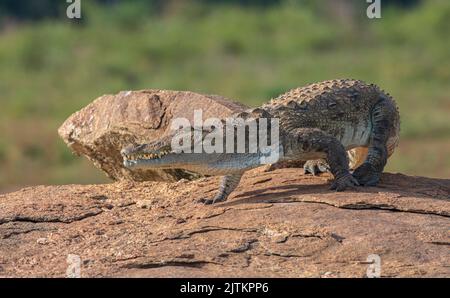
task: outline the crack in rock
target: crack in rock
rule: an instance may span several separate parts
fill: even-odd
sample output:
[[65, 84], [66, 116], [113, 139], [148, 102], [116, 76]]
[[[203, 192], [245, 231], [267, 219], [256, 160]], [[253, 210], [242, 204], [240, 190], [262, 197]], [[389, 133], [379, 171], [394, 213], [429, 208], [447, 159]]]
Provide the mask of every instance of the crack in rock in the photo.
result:
[[450, 242], [436, 241], [433, 241], [429, 242], [425, 242], [428, 243], [436, 245], [443, 245], [450, 246]]
[[250, 239], [250, 240], [245, 242], [237, 247], [230, 250], [229, 251], [229, 252], [236, 253], [241, 253], [247, 251], [251, 249], [253, 244], [254, 243], [258, 242], [258, 239]]
[[192, 235], [197, 234], [205, 233], [213, 231], [231, 231], [252, 232], [256, 232], [259, 230], [255, 228], [233, 228], [225, 227], [209, 226], [205, 226], [198, 229], [193, 230], [185, 232], [181, 232], [175, 235], [167, 237], [166, 239], [172, 240], [177, 239], [183, 239], [190, 238]]
[[181, 259], [173, 259], [168, 261], [160, 260], [162, 261], [135, 262], [126, 264], [120, 267], [130, 269], [147, 269], [165, 267], [169, 266], [174, 267], [182, 267], [201, 268], [208, 264], [222, 265], [222, 264], [214, 262], [203, 260]]
[[294, 198], [287, 198], [284, 200], [268, 200], [265, 202], [276, 203], [311, 203], [322, 204], [338, 208], [352, 210], [382, 210], [387, 211], [408, 213], [417, 214], [433, 215], [448, 218], [450, 217], [450, 213], [445, 211], [430, 211], [419, 209], [413, 209], [405, 210], [391, 205], [385, 204], [356, 203], [340, 204], [336, 204], [324, 201], [305, 200], [298, 198], [292, 197]]
[[41, 229], [37, 228], [32, 228], [30, 229], [18, 231], [14, 231], [9, 233], [7, 233], [0, 238], [2, 239], [8, 239], [12, 237], [12, 236], [26, 234], [36, 231], [41, 231]]
[[46, 217], [20, 216], [16, 216], [4, 218], [0, 218], [0, 225], [13, 222], [39, 223], [61, 223], [68, 224], [86, 219], [87, 218], [99, 215], [104, 211], [99, 209], [97, 210], [88, 212], [77, 216], [73, 216], [68, 218], [50, 217]]

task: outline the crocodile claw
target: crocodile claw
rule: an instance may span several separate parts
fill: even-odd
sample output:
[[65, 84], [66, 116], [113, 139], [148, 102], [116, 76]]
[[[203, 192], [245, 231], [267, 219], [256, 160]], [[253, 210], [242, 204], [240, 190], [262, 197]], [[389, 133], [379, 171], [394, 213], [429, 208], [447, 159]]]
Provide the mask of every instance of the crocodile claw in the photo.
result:
[[201, 203], [205, 205], [210, 205], [215, 203], [215, 200], [214, 199], [202, 198], [198, 200], [197, 199], [197, 203]]
[[356, 169], [353, 173], [353, 177], [354, 177], [358, 180], [359, 184], [366, 186], [373, 186], [377, 185], [380, 179], [380, 173], [375, 170], [373, 166], [369, 163], [364, 163]]
[[355, 187], [359, 185], [358, 181], [349, 173], [341, 177], [335, 179], [332, 184], [330, 188], [332, 190], [340, 191], [344, 191], [345, 189], [350, 188], [354, 189]]

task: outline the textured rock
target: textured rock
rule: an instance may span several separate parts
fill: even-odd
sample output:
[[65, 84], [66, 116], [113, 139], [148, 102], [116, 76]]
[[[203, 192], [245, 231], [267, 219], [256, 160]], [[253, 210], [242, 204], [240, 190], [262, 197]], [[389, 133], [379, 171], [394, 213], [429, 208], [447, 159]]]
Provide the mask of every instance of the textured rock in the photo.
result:
[[124, 178], [132, 179], [136, 181], [155, 180], [175, 181], [181, 178], [189, 179], [196, 176], [186, 171], [180, 170], [130, 170], [122, 166], [122, 158], [120, 154], [120, 150], [131, 143], [139, 143], [155, 141], [170, 131], [171, 120], [178, 117], [184, 117], [192, 121], [195, 109], [203, 109], [203, 119], [213, 117], [224, 118], [235, 112], [243, 110], [246, 106], [215, 95], [204, 95], [192, 92], [160, 90], [144, 90], [140, 91], [124, 91], [114, 95], [106, 95], [99, 98], [84, 108], [69, 117], [58, 130], [59, 134], [75, 154], [84, 155], [111, 178], [117, 180]]
[[218, 177], [202, 178], [196, 181], [162, 182], [139, 182], [123, 181], [105, 185], [39, 186], [0, 196], [0, 276], [66, 276], [68, 255], [78, 255], [81, 260], [81, 276], [220, 277], [364, 277], [370, 265], [367, 260], [369, 255], [376, 254], [381, 257], [381, 276], [437, 276], [450, 277], [450, 180], [413, 177], [397, 174], [383, 174], [381, 184], [377, 187], [359, 188], [355, 191], [337, 193], [328, 190], [328, 174], [317, 177], [303, 176], [301, 169], [280, 169], [267, 173], [260, 168], [245, 174], [242, 183], [226, 203], [206, 206], [196, 203], [197, 199], [213, 193], [217, 189]]

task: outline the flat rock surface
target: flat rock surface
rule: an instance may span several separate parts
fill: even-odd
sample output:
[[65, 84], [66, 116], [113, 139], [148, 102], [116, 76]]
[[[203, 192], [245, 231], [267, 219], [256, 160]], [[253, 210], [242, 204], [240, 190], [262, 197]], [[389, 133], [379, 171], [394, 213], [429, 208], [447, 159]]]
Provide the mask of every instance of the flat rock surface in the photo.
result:
[[212, 195], [217, 189], [218, 177], [202, 178], [196, 181], [162, 182], [120, 182], [102, 185], [73, 185], [32, 187], [0, 196], [0, 276], [39, 276], [64, 277], [67, 271], [69, 254], [78, 255], [81, 261], [81, 276], [176, 277], [365, 277], [370, 264], [369, 256], [375, 254], [381, 258], [381, 277], [429, 276], [450, 276], [450, 180], [413, 177], [397, 174], [383, 174], [381, 184], [377, 187], [360, 188], [340, 193], [329, 191], [328, 176], [312, 177], [303, 175], [301, 169], [290, 168], [266, 172], [261, 168], [246, 173], [241, 184], [227, 202], [206, 207], [196, 202], [199, 198]]
[[170, 132], [170, 126], [173, 119], [183, 117], [193, 123], [194, 110], [201, 110], [203, 120], [213, 117], [221, 119], [247, 108], [241, 104], [217, 95], [205, 95], [188, 91], [177, 91], [150, 89], [138, 91], [123, 91], [114, 95], [105, 95], [98, 98], [84, 108], [70, 116], [59, 128], [58, 133], [71, 150], [78, 155], [84, 155], [109, 177], [115, 180], [127, 179], [137, 181], [176, 181], [182, 178], [191, 179], [199, 176], [183, 170], [130, 170], [123, 166], [120, 150], [130, 144], [139, 144], [153, 142]]

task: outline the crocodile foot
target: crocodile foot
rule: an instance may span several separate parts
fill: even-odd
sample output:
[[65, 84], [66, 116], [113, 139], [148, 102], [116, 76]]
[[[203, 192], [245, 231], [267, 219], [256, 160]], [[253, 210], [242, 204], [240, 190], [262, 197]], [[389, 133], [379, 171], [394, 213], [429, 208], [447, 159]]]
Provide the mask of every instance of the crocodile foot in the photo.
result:
[[213, 199], [206, 198], [202, 198], [198, 200], [197, 199], [197, 203], [200, 203], [206, 205], [210, 205], [220, 202], [225, 200]]
[[356, 169], [353, 173], [353, 177], [356, 178], [360, 185], [367, 186], [373, 186], [377, 185], [380, 179], [380, 172], [376, 171], [372, 164], [368, 163], [364, 163]]
[[332, 190], [340, 191], [344, 191], [345, 189], [350, 188], [354, 189], [355, 187], [359, 185], [358, 181], [349, 173], [347, 174], [335, 179], [332, 184], [330, 188]]
[[306, 174], [311, 174], [314, 176], [316, 176], [318, 174], [328, 172], [330, 169], [328, 164], [323, 160], [319, 160], [321, 159], [317, 160], [309, 160], [305, 163], [303, 167], [305, 175]]

